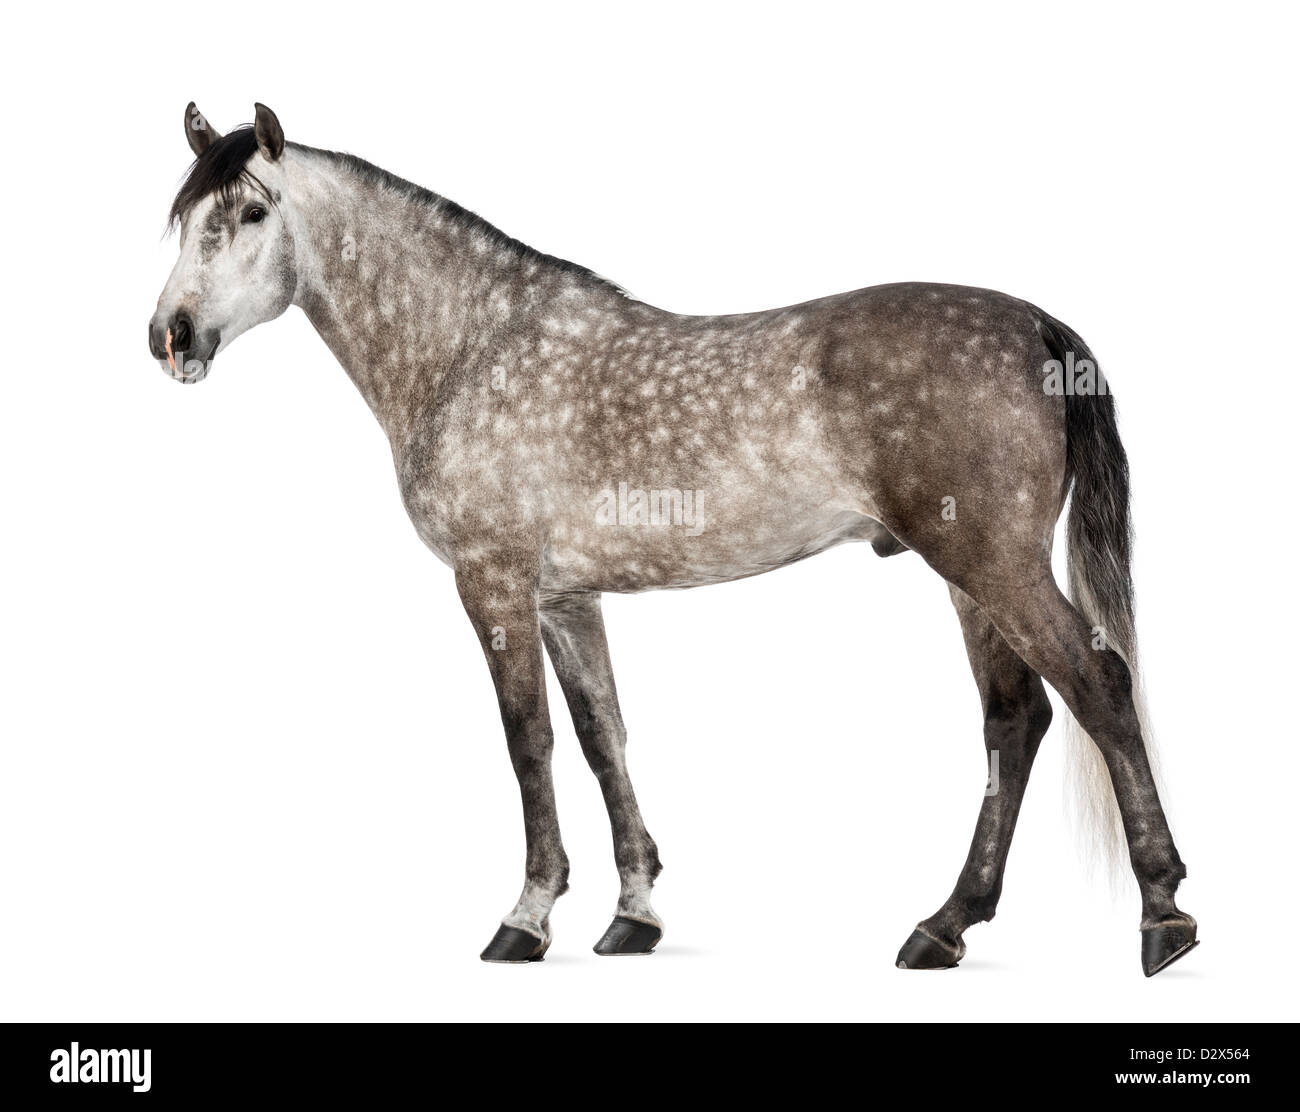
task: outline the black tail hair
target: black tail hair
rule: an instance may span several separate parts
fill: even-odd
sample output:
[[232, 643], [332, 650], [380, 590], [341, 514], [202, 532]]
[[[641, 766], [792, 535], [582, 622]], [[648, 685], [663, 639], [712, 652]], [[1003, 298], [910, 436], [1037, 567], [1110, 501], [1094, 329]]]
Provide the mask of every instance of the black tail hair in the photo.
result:
[[1097, 605], [1107, 622], [1104, 627], [1108, 641], [1135, 670], [1134, 590], [1131, 576], [1132, 530], [1130, 511], [1130, 477], [1128, 459], [1119, 434], [1115, 405], [1092, 351], [1074, 330], [1043, 313], [1038, 326], [1052, 358], [1062, 364], [1088, 361], [1095, 369], [1095, 393], [1079, 394], [1067, 389], [1065, 396], [1066, 453], [1066, 485], [1073, 488], [1067, 525], [1071, 595]]
[[[1052, 358], [1063, 366], [1088, 360], [1093, 368], [1094, 392], [1065, 391], [1066, 469], [1064, 486], [1071, 494], [1066, 529], [1070, 599], [1107, 648], [1115, 650], [1130, 668], [1133, 697], [1151, 764], [1155, 765], [1151, 734], [1146, 722], [1138, 671], [1134, 591], [1131, 572], [1132, 544], [1129, 464], [1119, 433], [1115, 405], [1092, 351], [1072, 329], [1037, 309], [1039, 332]], [[1091, 835], [1116, 877], [1126, 857], [1123, 828], [1108, 771], [1098, 749], [1072, 718], [1068, 730], [1079, 787], [1074, 799], [1083, 832]]]

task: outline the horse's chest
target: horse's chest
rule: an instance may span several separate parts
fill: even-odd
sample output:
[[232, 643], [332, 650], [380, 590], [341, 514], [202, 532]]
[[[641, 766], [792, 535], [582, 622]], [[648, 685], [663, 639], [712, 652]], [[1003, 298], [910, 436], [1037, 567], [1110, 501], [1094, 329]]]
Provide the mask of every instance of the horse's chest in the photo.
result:
[[395, 459], [403, 503], [421, 540], [446, 563], [454, 567], [460, 555], [503, 547], [516, 547], [523, 541], [544, 536], [556, 478], [548, 462], [555, 448], [522, 436], [489, 436], [472, 421], [454, 421], [413, 440]]
[[449, 508], [434, 497], [427, 497], [418, 491], [409, 492], [403, 487], [403, 501], [413, 525], [422, 542], [444, 563], [451, 567], [455, 567], [455, 551], [456, 547], [454, 533], [450, 525]]
[[454, 489], [438, 481], [440, 473], [439, 462], [431, 453], [418, 449], [399, 454], [395, 460], [401, 496], [409, 517], [421, 541], [445, 563], [454, 567], [456, 551], [456, 530], [453, 523], [456, 517], [458, 500]]

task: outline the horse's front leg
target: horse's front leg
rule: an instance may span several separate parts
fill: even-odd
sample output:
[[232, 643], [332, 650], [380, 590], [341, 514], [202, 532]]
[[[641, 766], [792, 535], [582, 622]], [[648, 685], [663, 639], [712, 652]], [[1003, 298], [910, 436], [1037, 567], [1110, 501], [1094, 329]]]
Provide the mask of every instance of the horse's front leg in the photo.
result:
[[482, 559], [456, 567], [456, 580], [461, 599], [483, 647], [496, 689], [510, 756], [521, 790], [526, 840], [526, 879], [519, 900], [481, 956], [484, 961], [518, 963], [540, 960], [551, 942], [549, 915], [555, 900], [566, 890], [569, 865], [561, 840], [551, 772], [553, 737], [547, 708], [544, 667], [538, 610], [535, 567], [508, 558]]
[[661, 868], [656, 846], [643, 822], [625, 761], [626, 733], [620, 711], [601, 612], [599, 593], [568, 593], [542, 596], [541, 613], [543, 639], [568, 703], [583, 752], [600, 785], [609, 815], [621, 891], [614, 921], [594, 949], [603, 956], [649, 954], [662, 937], [662, 924], [650, 904], [651, 887]]

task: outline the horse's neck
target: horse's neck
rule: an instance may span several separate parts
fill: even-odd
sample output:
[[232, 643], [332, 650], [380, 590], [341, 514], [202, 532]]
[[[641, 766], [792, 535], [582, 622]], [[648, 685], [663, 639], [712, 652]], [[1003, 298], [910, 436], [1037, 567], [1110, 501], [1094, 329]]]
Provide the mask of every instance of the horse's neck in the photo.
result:
[[296, 152], [289, 179], [298, 225], [296, 229], [298, 284], [296, 300], [361, 392], [390, 438], [399, 435], [414, 409], [452, 364], [457, 343], [470, 327], [474, 309], [455, 287], [457, 251], [435, 210], [414, 203], [321, 156]]
[[456, 217], [426, 200], [407, 197], [318, 153], [295, 151], [290, 180], [298, 223], [298, 303], [354, 382], [396, 447], [438, 394], [438, 386], [449, 373], [472, 362], [491, 364], [491, 347], [506, 332], [526, 327], [528, 315], [547, 312], [552, 298], [565, 296], [568, 277], [544, 260], [526, 259], [496, 240], [491, 230]]

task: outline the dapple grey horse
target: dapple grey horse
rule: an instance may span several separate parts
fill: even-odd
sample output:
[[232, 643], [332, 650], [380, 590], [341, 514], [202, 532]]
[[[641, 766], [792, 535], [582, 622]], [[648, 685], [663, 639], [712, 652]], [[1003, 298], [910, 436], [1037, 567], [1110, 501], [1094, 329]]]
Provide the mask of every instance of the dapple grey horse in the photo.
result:
[[[487, 961], [538, 961], [551, 943], [549, 916], [569, 874], [554, 801], [543, 651], [549, 654], [608, 809], [621, 888], [614, 921], [595, 948], [602, 955], [650, 953], [663, 931], [649, 898], [661, 862], [640, 813], [625, 761], [625, 735], [601, 615], [601, 594], [704, 585], [767, 572], [849, 540], [867, 540], [882, 557], [912, 550], [948, 582], [983, 705], [985, 745], [998, 770], [953, 894], [906, 941], [895, 962], [905, 969], [953, 967], [965, 954], [964, 930], [994, 916], [1014, 826], [1034, 756], [1052, 715], [1043, 682], [1051, 683], [1088, 736], [1103, 790], [1118, 814], [1141, 895], [1142, 963], [1150, 976], [1196, 945], [1196, 922], [1174, 904], [1184, 870], [1158, 799], [1137, 707], [1127, 463], [1109, 390], [1085, 344], [1072, 330], [1026, 301], [988, 290], [917, 282], [873, 287], [771, 311], [727, 316], [681, 316], [646, 304], [586, 269], [527, 247], [456, 204], [353, 157], [286, 142], [276, 115], [257, 104], [254, 124], [219, 136], [190, 103], [184, 131], [196, 158], [170, 212], [181, 228], [180, 255], [149, 325], [150, 352], [182, 383], [205, 378], [215, 356], [244, 331], [298, 305], [351, 377], [389, 438], [406, 510], [421, 538], [449, 567], [490, 669], [523, 802], [527, 860], [522, 894], [482, 956]], [[1067, 501], [1071, 600], [1058, 589], [1050, 565], [1054, 526]]]

